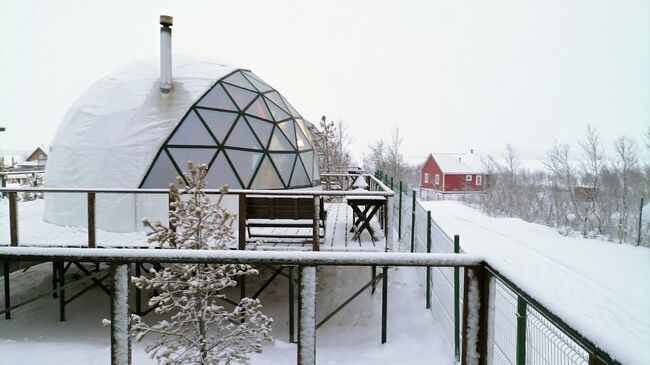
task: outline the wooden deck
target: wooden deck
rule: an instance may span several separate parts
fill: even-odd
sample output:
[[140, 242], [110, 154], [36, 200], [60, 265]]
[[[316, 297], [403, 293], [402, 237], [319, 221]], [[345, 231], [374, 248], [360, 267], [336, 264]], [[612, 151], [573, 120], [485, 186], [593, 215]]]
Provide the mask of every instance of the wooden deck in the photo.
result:
[[[352, 240], [352, 233], [349, 232], [352, 224], [352, 209], [344, 202], [342, 203], [326, 203], [325, 207], [327, 211], [326, 232], [325, 237], [320, 246], [320, 251], [335, 251], [360, 252], [385, 251], [385, 238], [377, 220], [373, 217], [372, 226], [377, 235], [375, 243], [372, 241], [368, 233], [364, 231], [359, 240]], [[312, 247], [311, 239], [288, 239], [264, 239], [261, 244], [257, 249], [277, 251], [310, 251]], [[289, 235], [293, 234], [300, 235], [307, 235], [311, 234], [311, 229], [299, 228], [264, 228], [266, 233], [281, 235]]]
[[[20, 214], [19, 225], [19, 247], [88, 247], [87, 229], [83, 227], [64, 227], [42, 221], [43, 199], [29, 202], [20, 202], [19, 210]], [[371, 223], [376, 235], [374, 244], [367, 232], [363, 232], [359, 240], [352, 240], [352, 235], [349, 231], [352, 224], [352, 211], [345, 201], [338, 203], [326, 203], [325, 207], [328, 212], [326, 224], [326, 235], [320, 246], [320, 251], [347, 251], [368, 252], [385, 250], [385, 238], [376, 217]], [[108, 232], [97, 230], [97, 248], [151, 248], [144, 231], [125, 233]], [[311, 250], [311, 239], [303, 240], [277, 239], [266, 239], [258, 249], [265, 250], [292, 251], [304, 251]], [[9, 246], [10, 239], [9, 230], [8, 208], [5, 200], [0, 200], [0, 246]], [[300, 229], [306, 231], [301, 233], [311, 235], [311, 228], [282, 228], [283, 232], [276, 228], [278, 234], [284, 234], [295, 233]], [[233, 249], [237, 248], [237, 237], [233, 243]]]

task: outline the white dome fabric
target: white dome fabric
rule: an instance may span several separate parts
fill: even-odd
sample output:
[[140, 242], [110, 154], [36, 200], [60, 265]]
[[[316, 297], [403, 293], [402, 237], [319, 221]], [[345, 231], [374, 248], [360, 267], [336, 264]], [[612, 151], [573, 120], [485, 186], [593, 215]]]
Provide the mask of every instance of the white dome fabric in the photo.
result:
[[[137, 188], [162, 145], [190, 107], [220, 79], [237, 68], [219, 62], [201, 61], [174, 56], [173, 74], [173, 92], [163, 95], [159, 90], [159, 60], [137, 63], [126, 67], [94, 84], [67, 112], [52, 142], [45, 177], [45, 186], [49, 188]], [[156, 200], [131, 196], [98, 194], [96, 205], [97, 209], [96, 218], [98, 228], [111, 231], [124, 232], [137, 230], [148, 209]], [[60, 225], [83, 226], [87, 223], [85, 194], [46, 194], [44, 217], [46, 221]], [[166, 202], [166, 197], [161, 196], [157, 200]]]

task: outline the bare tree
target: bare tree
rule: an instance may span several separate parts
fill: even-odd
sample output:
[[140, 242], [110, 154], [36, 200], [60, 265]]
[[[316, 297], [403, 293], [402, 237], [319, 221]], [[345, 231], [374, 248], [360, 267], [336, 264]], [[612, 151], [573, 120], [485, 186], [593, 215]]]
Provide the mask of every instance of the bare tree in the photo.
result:
[[389, 142], [387, 150], [387, 154], [389, 174], [399, 180], [402, 180], [404, 177], [404, 165], [403, 156], [401, 152], [401, 148], [403, 140], [400, 136], [399, 129], [400, 128], [396, 128], [391, 134], [391, 138]]
[[576, 181], [576, 175], [574, 169], [571, 165], [570, 157], [570, 147], [566, 144], [559, 144], [555, 143], [552, 149], [547, 154], [547, 158], [544, 162], [544, 164], [552, 173], [560, 183], [561, 188], [568, 196], [572, 207], [573, 219], [577, 219], [578, 221], [582, 221], [581, 214], [577, 198], [575, 193]]
[[600, 199], [601, 193], [601, 189], [600, 182], [603, 169], [605, 165], [605, 155], [604, 148], [600, 142], [599, 134], [592, 126], [588, 125], [584, 141], [578, 141], [583, 151], [583, 153], [580, 165], [590, 192], [588, 198], [589, 204], [586, 209], [585, 215], [583, 219], [583, 235], [586, 235], [588, 222], [591, 215], [594, 218], [596, 227], [600, 235], [603, 231], [603, 220], [598, 212], [597, 205]]
[[614, 161], [614, 166], [618, 173], [620, 182], [618, 198], [619, 202], [618, 217], [618, 237], [620, 243], [624, 242], [627, 237], [628, 229], [630, 189], [630, 182], [633, 172], [636, 168], [638, 163], [638, 149], [635, 141], [627, 137], [620, 137], [614, 142], [614, 146], [616, 158]]

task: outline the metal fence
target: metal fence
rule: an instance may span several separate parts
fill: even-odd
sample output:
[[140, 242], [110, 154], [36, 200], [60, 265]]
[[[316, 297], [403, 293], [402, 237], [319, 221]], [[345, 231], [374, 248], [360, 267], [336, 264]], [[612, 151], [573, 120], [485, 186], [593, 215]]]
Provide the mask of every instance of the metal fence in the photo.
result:
[[[550, 313], [542, 313], [534, 307], [524, 298], [511, 289], [513, 283], [506, 283], [498, 278], [495, 285], [494, 296], [494, 319], [492, 349], [492, 360], [493, 364], [518, 365], [530, 364], [535, 365], [585, 365], [589, 364], [590, 352], [573, 339], [567, 325], [560, 328], [547, 317]], [[395, 217], [394, 226], [399, 229], [399, 246], [403, 251], [439, 253], [462, 253], [461, 236], [452, 236], [453, 232], [446, 232], [431, 218], [430, 214], [417, 198], [419, 194], [414, 190], [407, 192], [401, 189], [402, 183], [395, 184], [391, 178], [379, 172], [378, 178], [395, 191]], [[460, 361], [461, 345], [460, 328], [462, 328], [462, 309], [463, 283], [463, 268], [438, 267], [420, 269], [425, 286], [425, 305], [441, 328], [448, 345], [455, 355], [457, 361]]]

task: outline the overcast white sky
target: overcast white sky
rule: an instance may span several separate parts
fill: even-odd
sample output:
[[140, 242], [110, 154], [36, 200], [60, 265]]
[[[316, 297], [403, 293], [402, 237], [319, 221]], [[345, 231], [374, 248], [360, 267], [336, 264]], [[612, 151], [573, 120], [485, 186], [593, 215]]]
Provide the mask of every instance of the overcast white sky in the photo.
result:
[[308, 119], [316, 123], [323, 114], [334, 120], [346, 120], [354, 139], [353, 152], [359, 156], [371, 141], [389, 137], [390, 131], [398, 126], [404, 138], [404, 155], [424, 155], [430, 152], [456, 152], [473, 148], [484, 153], [500, 153], [505, 143], [513, 143], [524, 157], [541, 157], [554, 140], [571, 143], [582, 137], [587, 123], [595, 125], [608, 145], [621, 134], [641, 140], [650, 123], [650, 2], [646, 0], [605, 1], [601, 0], [387, 1], [136, 1], [0, 1], [0, 125], [8, 129], [0, 135], [0, 149], [27, 149], [50, 142], [67, 108], [96, 80], [123, 64], [159, 53], [158, 14], [174, 15], [173, 52], [223, 59], [254, 71], [281, 92]]

